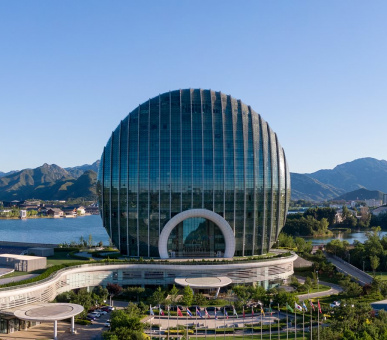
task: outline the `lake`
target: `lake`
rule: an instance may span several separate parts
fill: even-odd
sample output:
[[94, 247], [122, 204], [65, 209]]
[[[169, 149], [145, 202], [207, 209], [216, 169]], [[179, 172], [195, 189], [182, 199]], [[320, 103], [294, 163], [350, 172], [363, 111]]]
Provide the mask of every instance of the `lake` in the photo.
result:
[[81, 236], [87, 241], [91, 233], [94, 243], [101, 241], [108, 246], [109, 242], [109, 237], [102, 225], [102, 221], [100, 215], [92, 215], [90, 216], [82, 216], [74, 218], [43, 218], [20, 220], [21, 219], [13, 220], [0, 219], [0, 241], [42, 243], [56, 244], [65, 242], [69, 243], [72, 241], [79, 242]]
[[[362, 242], [360, 243], [364, 243], [367, 239], [365, 232], [361, 232], [345, 233], [340, 232], [330, 237], [316, 237], [318, 238], [310, 237], [303, 237], [304, 239], [308, 241], [312, 241], [312, 244], [315, 245], [326, 244], [330, 242], [330, 241], [334, 239], [338, 239], [342, 241], [345, 240], [349, 242], [351, 245], [356, 240]], [[383, 236], [387, 234], [387, 232], [384, 231], [379, 233], [381, 234], [379, 235]]]

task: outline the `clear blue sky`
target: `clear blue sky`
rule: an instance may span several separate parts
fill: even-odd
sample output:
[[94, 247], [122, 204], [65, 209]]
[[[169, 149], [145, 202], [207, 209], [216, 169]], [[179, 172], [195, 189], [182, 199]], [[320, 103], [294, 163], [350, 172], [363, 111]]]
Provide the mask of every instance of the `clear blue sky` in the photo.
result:
[[96, 0], [30, 1], [1, 0], [0, 9], [0, 171], [37, 167], [45, 163], [69, 167], [93, 162], [99, 158], [111, 133], [122, 119], [139, 104], [160, 93], [180, 88], [209, 88], [230, 94], [248, 104], [266, 120], [277, 134], [286, 154], [291, 172], [311, 172], [363, 157], [387, 159], [386, 137], [387, 125], [387, 1], [294, 1], [241, 1], [209, 0], [100, 1]]

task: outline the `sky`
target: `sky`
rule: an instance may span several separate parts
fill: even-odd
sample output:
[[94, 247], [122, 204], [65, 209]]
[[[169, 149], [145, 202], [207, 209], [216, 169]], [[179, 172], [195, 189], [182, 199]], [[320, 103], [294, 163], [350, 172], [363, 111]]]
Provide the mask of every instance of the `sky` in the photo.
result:
[[133, 1], [65, 0], [59, 1], [1, 0], [0, 5], [0, 172], [38, 167], [45, 163], [68, 167], [92, 163], [99, 159], [112, 131], [134, 108], [148, 99], [170, 90], [189, 88], [213, 89], [228, 94], [249, 105], [265, 119], [276, 133], [284, 149], [291, 172], [309, 173], [364, 157], [387, 159], [386, 137], [387, 117], [387, 1], [328, 0], [324, 1], [202, 0], [153, 0]]

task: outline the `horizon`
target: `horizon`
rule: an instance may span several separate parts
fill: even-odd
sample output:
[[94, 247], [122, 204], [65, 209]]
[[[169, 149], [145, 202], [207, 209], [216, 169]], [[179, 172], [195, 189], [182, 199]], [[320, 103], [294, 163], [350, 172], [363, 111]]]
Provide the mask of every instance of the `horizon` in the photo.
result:
[[45, 163], [68, 167], [90, 164], [99, 159], [111, 133], [126, 115], [148, 99], [170, 90], [192, 88], [214, 89], [239, 99], [261, 115], [277, 135], [286, 156], [290, 171], [296, 173], [311, 173], [323, 169], [331, 169], [340, 164], [367, 157], [383, 160], [387, 159], [387, 152], [380, 145], [387, 121], [386, 108], [387, 69], [384, 58], [387, 48], [384, 42], [387, 25], [384, 15], [387, 9], [387, 3], [380, 1], [369, 3], [359, 1], [323, 2], [261, 2], [249, 1], [238, 3], [232, 1], [192, 2], [171, 1], [163, 3], [149, 0], [141, 3], [122, 1], [111, 2], [86, 0], [82, 1], [51, 2], [43, 0], [37, 2], [19, 1], [4, 1], [0, 3], [0, 39], [2, 46], [0, 87], [3, 97], [0, 106], [2, 121], [0, 125], [1, 156], [0, 171], [5, 172], [38, 167]]
[[[29, 167], [21, 169], [17, 169], [8, 171], [2, 171], [0, 168], [0, 173], [17, 172], [29, 169], [35, 169], [40, 167], [46, 164], [50, 166], [55, 165], [60, 167], [63, 169], [73, 168], [85, 166], [89, 166], [101, 160], [99, 159], [91, 163], [84, 163], [79, 165], [71, 166], [63, 166], [55, 163], [51, 163], [51, 164], [46, 162], [36, 167]], [[357, 160], [370, 158], [379, 161], [387, 161], [387, 160], [383, 159], [379, 159], [371, 157], [363, 157], [355, 159], [354, 160], [337, 164], [332, 168], [324, 168], [318, 169], [314, 172], [322, 170], [332, 170], [337, 166], [353, 162]], [[299, 174], [311, 174], [309, 173], [296, 173]], [[291, 171], [289, 172], [293, 173], [297, 172]]]

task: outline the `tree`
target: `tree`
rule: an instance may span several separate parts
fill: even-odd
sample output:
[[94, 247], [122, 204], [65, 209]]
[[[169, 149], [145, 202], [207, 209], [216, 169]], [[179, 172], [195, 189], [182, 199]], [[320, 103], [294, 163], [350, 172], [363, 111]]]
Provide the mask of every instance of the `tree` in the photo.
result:
[[175, 285], [174, 284], [172, 288], [169, 292], [169, 300], [172, 305], [175, 305], [177, 302], [177, 297], [179, 293], [178, 287], [177, 289]]
[[93, 245], [93, 239], [91, 233], [88, 238], [88, 246], [90, 249]]
[[370, 265], [373, 271], [374, 276], [375, 276], [375, 272], [377, 268], [378, 268], [380, 264], [380, 260], [379, 257], [378, 257], [374, 255], [375, 256], [370, 256]]
[[157, 306], [163, 303], [165, 299], [165, 292], [160, 288], [162, 287], [158, 287], [153, 293], [151, 297], [149, 299], [150, 304]]
[[[106, 287], [109, 293], [111, 299], [115, 296], [119, 295], [122, 292], [123, 288], [117, 284], [109, 283], [108, 283]], [[110, 304], [111, 306], [111, 302], [110, 300]]]
[[185, 306], [190, 306], [192, 304], [193, 298], [193, 294], [192, 290], [189, 285], [184, 287], [183, 294], [181, 301]]
[[204, 305], [204, 304], [206, 300], [205, 296], [201, 293], [197, 293], [195, 294], [194, 294], [193, 298], [193, 302], [194, 304], [199, 306]]

